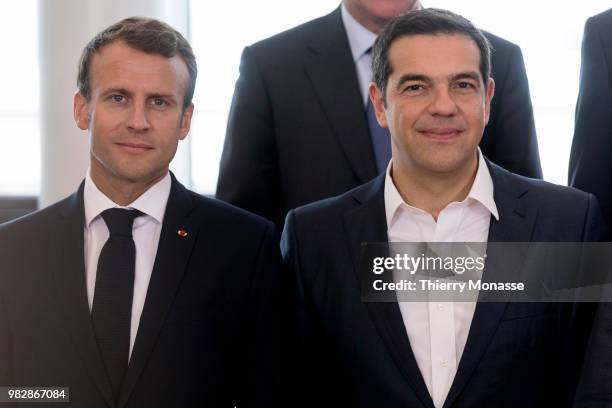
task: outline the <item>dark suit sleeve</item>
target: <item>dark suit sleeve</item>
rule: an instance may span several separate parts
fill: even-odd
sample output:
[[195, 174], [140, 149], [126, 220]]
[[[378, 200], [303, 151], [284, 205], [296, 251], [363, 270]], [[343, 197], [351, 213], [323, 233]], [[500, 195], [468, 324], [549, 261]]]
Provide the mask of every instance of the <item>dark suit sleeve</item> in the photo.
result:
[[12, 379], [11, 374], [12, 370], [11, 366], [12, 362], [10, 334], [6, 313], [2, 297], [0, 296], [0, 386], [12, 385]]
[[601, 208], [597, 199], [593, 194], [589, 194], [588, 208], [583, 236], [583, 242], [600, 242], [605, 241], [607, 234], [607, 226], [602, 214]]
[[287, 214], [281, 239], [281, 250], [283, 262], [289, 275], [293, 294], [291, 308], [292, 333], [296, 341], [289, 350], [291, 362], [290, 373], [292, 380], [289, 384], [288, 392], [297, 403], [296, 407], [307, 407], [311, 396], [308, 384], [303, 382], [310, 377], [311, 360], [309, 354], [309, 339], [312, 335], [313, 331], [312, 317], [309, 311], [300, 271], [299, 252], [295, 228], [295, 218], [294, 211], [292, 210]]
[[593, 19], [589, 19], [585, 26], [582, 48], [582, 62], [580, 74], [580, 87], [576, 108], [575, 129], [570, 158], [569, 171], [569, 185], [596, 195], [602, 208], [604, 216], [609, 226], [612, 221], [612, 190], [610, 182], [612, 178], [612, 84], [610, 80], [610, 68], [607, 64], [601, 36]]
[[[291, 378], [288, 390], [294, 408], [329, 407], [340, 408], [347, 407], [345, 378], [346, 374], [341, 372], [337, 363], [337, 354], [331, 345], [319, 320], [310, 298], [310, 291], [306, 282], [308, 278], [304, 277], [303, 265], [309, 263], [308, 259], [302, 260], [300, 256], [299, 235], [297, 231], [295, 211], [288, 212], [281, 240], [281, 250], [284, 263], [290, 277], [293, 288], [293, 319], [293, 336], [296, 340], [290, 352], [291, 362], [290, 372]], [[317, 241], [310, 238], [310, 242]]]
[[535, 126], [527, 76], [521, 51], [519, 47], [513, 44], [509, 44], [509, 54], [507, 59], [495, 61], [503, 63], [504, 67], [494, 67], [495, 72], [500, 75], [495, 77], [496, 85], [491, 121], [485, 130], [487, 144], [483, 146], [483, 153], [495, 163], [512, 172], [525, 176], [535, 178], [542, 178], [542, 174]]
[[[603, 302], [598, 304], [592, 303], [580, 303], [577, 309], [582, 318], [574, 319], [580, 327], [573, 327], [570, 333], [574, 341], [580, 341], [575, 348], [580, 350], [586, 348], [582, 361], [582, 371], [575, 371], [580, 373], [580, 380], [576, 394], [575, 407], [595, 407], [612, 406], [612, 303]], [[589, 209], [584, 234], [584, 241], [589, 242], [603, 241], [607, 235], [600, 209], [596, 198], [589, 193]], [[579, 337], [578, 333], [588, 333], [590, 328], [590, 338]], [[588, 317], [595, 315], [594, 321]], [[611, 297], [610, 292], [606, 297]]]
[[288, 332], [287, 308], [285, 296], [288, 287], [286, 274], [283, 272], [276, 229], [270, 222], [261, 242], [250, 287], [250, 295], [246, 313], [248, 317], [244, 335], [247, 340], [243, 343], [247, 347], [245, 371], [246, 372], [244, 393], [238, 397], [237, 408], [249, 407], [280, 407], [284, 393], [284, 368], [282, 364], [284, 357], [286, 344], [291, 341]]
[[604, 302], [599, 305], [593, 328], [587, 349], [585, 361], [579, 386], [576, 394], [575, 407], [608, 407], [612, 405], [612, 303]]
[[[575, 128], [569, 164], [569, 184], [580, 189], [596, 194], [608, 226], [612, 220], [612, 190], [610, 186], [612, 151], [612, 85], [610, 81], [610, 68], [607, 63], [601, 36], [595, 20], [591, 18], [586, 22], [582, 46], [582, 60], [580, 74], [580, 88], [576, 107]], [[575, 407], [597, 407], [612, 406], [612, 303], [602, 302], [599, 306], [588, 345], [580, 382], [576, 396]], [[606, 238], [610, 239], [609, 227]]]
[[243, 50], [240, 67], [240, 76], [236, 85], [229, 116], [217, 187], [216, 197], [269, 219], [282, 226], [283, 205], [281, 193], [279, 167], [278, 163], [272, 110], [264, 79], [253, 51], [248, 47]]

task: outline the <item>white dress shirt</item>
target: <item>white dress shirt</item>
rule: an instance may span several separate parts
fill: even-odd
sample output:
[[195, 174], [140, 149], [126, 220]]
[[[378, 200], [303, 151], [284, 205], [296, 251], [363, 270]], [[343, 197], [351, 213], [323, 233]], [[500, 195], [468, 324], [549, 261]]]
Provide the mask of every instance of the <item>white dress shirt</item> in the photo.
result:
[[[478, 169], [472, 186], [467, 196], [463, 201], [450, 203], [440, 212], [437, 223], [429, 213], [405, 203], [392, 180], [390, 162], [386, 175], [384, 193], [388, 237], [390, 242], [487, 242], [491, 215], [499, 219], [497, 208], [493, 197], [493, 183], [480, 149], [478, 149]], [[428, 390], [436, 407], [442, 407], [453, 382], [465, 346], [476, 305], [476, 302], [399, 302], [400, 311], [413, 353]]]
[[128, 208], [140, 210], [144, 215], [135, 219], [133, 226], [133, 238], [136, 248], [134, 288], [131, 317], [129, 355], [131, 355], [139, 324], [153, 267], [155, 260], [165, 211], [171, 188], [171, 178], [169, 173], [161, 180], [150, 188], [133, 202], [125, 207], [116, 204], [100, 191], [92, 180], [88, 170], [85, 181], [84, 192], [85, 223], [84, 230], [84, 245], [88, 302], [91, 313], [94, 296], [98, 259], [101, 251], [109, 236], [109, 231], [100, 213], [110, 208]]

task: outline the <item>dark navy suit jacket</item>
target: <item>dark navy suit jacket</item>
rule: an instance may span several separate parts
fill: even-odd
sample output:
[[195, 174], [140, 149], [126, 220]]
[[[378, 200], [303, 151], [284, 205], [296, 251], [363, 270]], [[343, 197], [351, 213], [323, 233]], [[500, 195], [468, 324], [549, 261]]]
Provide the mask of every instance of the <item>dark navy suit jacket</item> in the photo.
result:
[[[386, 242], [387, 238], [384, 202], [384, 174], [372, 181], [340, 196], [289, 211], [281, 243], [283, 255], [293, 276], [297, 293], [298, 327], [301, 345], [296, 351], [300, 386], [309, 391], [303, 393], [304, 406], [332, 407], [434, 407], [413, 355], [397, 303], [362, 303], [359, 278], [356, 269], [362, 242]], [[466, 346], [444, 407], [562, 407], [571, 405], [595, 308], [593, 304], [553, 303], [499, 303], [477, 303]], [[572, 189], [518, 176], [488, 162], [494, 186], [494, 197], [499, 213], [499, 221], [491, 217], [488, 241], [524, 242], [537, 241], [560, 241], [575, 242], [600, 240], [604, 232], [598, 205], [594, 196]]]
[[113, 404], [111, 387], [100, 356], [91, 323], [86, 291], [84, 253], [84, 226], [83, 189], [57, 204], [0, 227], [0, 386], [69, 386], [71, 407], [93, 408], [102, 407], [265, 407], [276, 406], [279, 395], [280, 356], [283, 302], [280, 297], [282, 281], [280, 252], [274, 225], [270, 222], [222, 202], [200, 196], [186, 189], [173, 178], [154, 266], [138, 331], [118, 405]]
[[[590, 18], [585, 25], [582, 47], [582, 59], [579, 94], [576, 107], [575, 128], [569, 164], [569, 185], [594, 194], [600, 203], [604, 217], [608, 225], [612, 226], [612, 9]], [[609, 234], [608, 239], [612, 238]]]

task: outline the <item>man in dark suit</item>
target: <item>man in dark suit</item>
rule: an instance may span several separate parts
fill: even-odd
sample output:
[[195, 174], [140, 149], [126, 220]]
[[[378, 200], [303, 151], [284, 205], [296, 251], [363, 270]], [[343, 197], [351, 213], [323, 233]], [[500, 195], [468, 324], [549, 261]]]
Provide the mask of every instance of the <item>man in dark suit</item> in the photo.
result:
[[594, 194], [601, 205], [604, 217], [608, 225], [612, 225], [612, 122], [611, 118], [612, 108], [612, 9], [590, 18], [585, 26], [582, 48], [582, 61], [579, 93], [576, 107], [575, 128], [569, 164], [569, 185]]
[[144, 18], [129, 18], [114, 24], [97, 35], [83, 50], [73, 112], [78, 127], [88, 131], [91, 141], [91, 159], [88, 174], [76, 193], [52, 206], [0, 227], [0, 386], [69, 387], [70, 406], [87, 408], [104, 407], [275, 407], [279, 391], [280, 315], [280, 253], [273, 223], [222, 202], [200, 196], [184, 188], [167, 170], [180, 140], [187, 136], [193, 111], [192, 99], [197, 70], [191, 47], [181, 34], [162, 22]]
[[[593, 314], [592, 307], [570, 303], [456, 302], [362, 302], [362, 278], [357, 269], [365, 242], [474, 242], [587, 241], [601, 239], [601, 220], [595, 196], [513, 174], [485, 159], [478, 147], [489, 113], [495, 85], [489, 74], [489, 48], [484, 36], [467, 20], [444, 10], [424, 9], [399, 17], [387, 26], [374, 45], [374, 81], [369, 92], [380, 126], [389, 129], [392, 139], [392, 159], [385, 173], [348, 193], [289, 211], [281, 243], [283, 254], [295, 280], [298, 302], [298, 332], [301, 338], [298, 385], [314, 391], [305, 395], [305, 406], [356, 407], [507, 407], [570, 406]], [[521, 259], [508, 256], [486, 261], [520, 266]]]
[[[612, 225], [612, 98], [612, 8], [588, 19], [585, 25], [582, 47], [582, 59], [579, 94], [576, 108], [575, 129], [569, 165], [569, 184], [582, 190], [595, 194], [601, 204], [604, 217], [608, 226]], [[612, 405], [612, 303], [606, 302], [601, 304], [591, 337], [575, 407], [606, 407]], [[606, 237], [610, 240], [611, 234]]]
[[[390, 154], [388, 134], [378, 126], [367, 98], [367, 88], [371, 79], [370, 49], [377, 35], [391, 18], [403, 11], [421, 7], [415, 0], [344, 0], [339, 8], [327, 15], [248, 47], [244, 51], [229, 118], [217, 189], [217, 197], [270, 219], [281, 227], [288, 209], [339, 194], [368, 181], [385, 170]], [[491, 34], [485, 33], [494, 48], [492, 63], [497, 92], [492, 104], [490, 120], [481, 142], [482, 152], [494, 162], [511, 171], [530, 177], [542, 177], [529, 89], [521, 52], [518, 46]]]

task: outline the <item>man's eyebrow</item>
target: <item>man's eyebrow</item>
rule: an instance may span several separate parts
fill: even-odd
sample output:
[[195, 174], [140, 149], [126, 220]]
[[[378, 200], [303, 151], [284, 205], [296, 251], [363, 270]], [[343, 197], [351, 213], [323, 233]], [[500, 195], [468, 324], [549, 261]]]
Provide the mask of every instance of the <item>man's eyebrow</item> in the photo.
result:
[[[107, 95], [116, 93], [128, 96], [132, 96], [133, 94], [132, 92], [124, 88], [118, 87], [112, 87], [105, 90], [102, 94]], [[156, 92], [147, 95], [147, 98], [163, 98], [168, 99], [173, 101], [177, 98], [171, 93], [166, 93]]]
[[116, 87], [112, 87], [103, 91], [103, 95], [113, 94], [116, 93], [125, 95], [129, 96], [133, 94], [125, 88]]
[[396, 89], [399, 89], [405, 82], [412, 81], [419, 81], [429, 83], [431, 82], [431, 79], [425, 75], [421, 74], [416, 74], [408, 73], [403, 75], [399, 78], [397, 82]]
[[450, 78], [454, 81], [465, 79], [472, 79], [472, 80], [480, 82], [481, 81], [481, 77], [479, 73], [474, 71], [465, 71], [467, 72], [462, 72], [454, 75]]
[[153, 93], [146, 96], [149, 98], [163, 98], [168, 99], [175, 100], [175, 96], [173, 94], [169, 93]]

